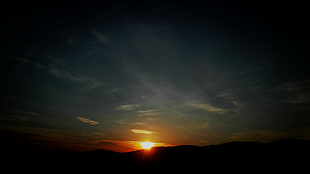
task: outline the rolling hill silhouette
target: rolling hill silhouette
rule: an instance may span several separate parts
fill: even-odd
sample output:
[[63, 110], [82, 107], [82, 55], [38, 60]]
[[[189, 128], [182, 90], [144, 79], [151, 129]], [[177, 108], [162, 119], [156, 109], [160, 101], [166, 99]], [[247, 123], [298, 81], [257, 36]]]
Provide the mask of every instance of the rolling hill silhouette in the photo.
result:
[[286, 171], [290, 170], [295, 172], [304, 170], [308, 165], [310, 140], [287, 139], [268, 143], [252, 142], [231, 142], [218, 145], [200, 146], [196, 146], [186, 145], [170, 147], [155, 147], [150, 150], [140, 150], [131, 152], [123, 153], [114, 152], [101, 149], [83, 152], [73, 152], [33, 147], [21, 148], [16, 148], [17, 145], [1, 148], [2, 154], [2, 158], [6, 160], [2, 165], [14, 170], [36, 171], [40, 172], [49, 171], [57, 172], [66, 170], [71, 172], [76, 171], [83, 171], [87, 172], [100, 170], [105, 171], [107, 170], [120, 171], [126, 170], [131, 171], [140, 171], [149, 170], [154, 172], [157, 171], [206, 171], [230, 172], [234, 171], [245, 172], [255, 171], [266, 172], [271, 170], [278, 171]]

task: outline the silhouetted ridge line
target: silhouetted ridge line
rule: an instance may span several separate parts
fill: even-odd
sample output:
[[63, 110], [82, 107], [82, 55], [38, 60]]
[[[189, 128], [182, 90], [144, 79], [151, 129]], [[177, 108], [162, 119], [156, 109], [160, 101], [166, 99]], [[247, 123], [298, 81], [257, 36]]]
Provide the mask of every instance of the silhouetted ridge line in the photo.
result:
[[240, 142], [236, 141], [217, 145], [201, 146], [184, 145], [171, 147], [155, 147], [150, 150], [141, 150], [124, 153], [120, 153], [101, 149], [91, 151], [81, 152], [55, 151], [50, 150], [34, 149], [22, 153], [20, 150], [14, 151], [14, 149], [2, 149], [2, 152], [9, 152], [3, 153], [6, 160], [4, 166], [15, 165], [30, 166], [36, 165], [48, 168], [52, 167], [60, 167], [69, 168], [73, 170], [78, 168], [82, 170], [98, 169], [102, 168], [115, 170], [114, 166], [120, 166], [119, 169], [142, 169], [146, 168], [154, 170], [168, 169], [180, 171], [187, 169], [203, 169], [225, 171], [234, 169], [251, 168], [257, 170], [266, 169], [282, 169], [295, 168], [299, 170], [308, 165], [307, 162], [309, 155], [310, 140], [300, 140], [291, 139], [287, 140], [281, 140], [268, 143], [254, 142]]

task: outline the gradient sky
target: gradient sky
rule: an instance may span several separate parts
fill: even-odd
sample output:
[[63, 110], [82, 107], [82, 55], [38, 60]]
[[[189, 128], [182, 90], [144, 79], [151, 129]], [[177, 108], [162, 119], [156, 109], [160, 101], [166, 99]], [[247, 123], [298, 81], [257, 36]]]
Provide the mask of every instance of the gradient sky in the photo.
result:
[[310, 138], [310, 93], [309, 60], [309, 28], [306, 21], [308, 15], [303, 5], [295, 2], [254, 1], [250, 3], [232, 2], [222, 2], [198, 4], [178, 2], [170, 3], [163, 1], [151, 1], [142, 3], [138, 2], [96, 3], [49, 3], [39, 4], [26, 2], [6, 5], [1, 8], [1, 86], [0, 129], [17, 132], [29, 137], [31, 141], [69, 149], [82, 150], [101, 148], [118, 151], [128, 151], [138, 149], [138, 141], [151, 141], [163, 146], [188, 144], [197, 145], [217, 144], [232, 141], [271, 141], [283, 138]]

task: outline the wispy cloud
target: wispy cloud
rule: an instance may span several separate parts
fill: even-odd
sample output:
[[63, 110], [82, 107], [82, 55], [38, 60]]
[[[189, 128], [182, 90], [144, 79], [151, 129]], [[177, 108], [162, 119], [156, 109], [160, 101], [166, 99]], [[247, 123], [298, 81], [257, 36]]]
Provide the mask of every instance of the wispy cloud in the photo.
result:
[[128, 124], [126, 120], [125, 119], [122, 119], [117, 121], [115, 122], [122, 125], [124, 125]]
[[142, 111], [138, 111], [138, 116], [154, 116], [161, 115], [159, 114], [161, 113], [156, 110], [140, 110]]
[[289, 83], [281, 84], [278, 88], [278, 90], [283, 91], [284, 91], [288, 94], [289, 94], [287, 99], [284, 100], [284, 102], [289, 103], [297, 104], [310, 102], [310, 81], [307, 80], [300, 83]]
[[47, 54], [43, 55], [49, 59], [47, 60], [50, 60], [55, 63], [52, 63], [48, 64], [48, 65], [28, 59], [19, 57], [15, 57], [16, 59], [24, 64], [28, 64], [40, 69], [47, 71], [51, 74], [55, 76], [57, 78], [70, 81], [72, 82], [81, 83], [85, 84], [89, 89], [94, 89], [99, 87], [103, 85], [107, 85], [108, 84], [103, 84], [102, 82], [87, 76], [82, 75], [78, 73], [75, 73], [71, 71], [62, 70], [56, 67], [58, 67], [60, 63], [54, 56], [52, 56]]
[[226, 100], [231, 102], [235, 107], [241, 107], [242, 105], [235, 95], [231, 92], [231, 91], [228, 90], [224, 91], [220, 93], [219, 93], [218, 97], [219, 97]]
[[139, 134], [154, 134], [159, 132], [149, 131], [151, 130], [137, 129], [130, 129], [131, 132]]
[[128, 122], [127, 120], [123, 119], [119, 120], [115, 122], [122, 125], [145, 125], [145, 123], [143, 122]]
[[90, 90], [91, 89], [97, 88], [101, 86], [102, 86], [102, 82], [100, 82], [98, 81], [85, 76], [78, 75], [71, 72], [58, 70], [59, 69], [49, 68], [49, 72], [54, 75], [58, 78], [64, 79], [67, 80], [74, 82], [78, 82], [86, 84]]
[[135, 123], [131, 123], [131, 125], [145, 125], [145, 123], [141, 122], [133, 122]]
[[133, 110], [141, 106], [138, 104], [124, 104], [126, 105], [121, 105], [114, 108], [114, 110], [119, 111], [128, 111]]
[[84, 117], [77, 117], [75, 118], [84, 123], [86, 123], [92, 125], [96, 125], [100, 123], [98, 122]]
[[[222, 98], [222, 99], [227, 101], [231, 103], [234, 107], [232, 110], [231, 108], [230, 111], [234, 111], [236, 114], [240, 116], [241, 114], [241, 110], [243, 106], [243, 105], [238, 98], [234, 95], [232, 91], [228, 90], [227, 90], [225, 91], [224, 91], [220, 93], [219, 93], [218, 97]], [[225, 109], [228, 111], [229, 111], [229, 110]]]
[[46, 118], [46, 115], [36, 112], [32, 111], [14, 108], [0, 108], [1, 115], [0, 122], [3, 121], [10, 121], [28, 123], [38, 123], [40, 122], [42, 118]]
[[220, 113], [224, 113], [230, 111], [229, 109], [225, 109], [213, 106], [214, 105], [203, 103], [197, 103], [193, 104], [190, 104], [188, 105], [194, 108], [200, 109], [210, 112]]
[[65, 71], [61, 71], [57, 69], [49, 69], [49, 72], [59, 78], [61, 78], [69, 80], [75, 82], [82, 82], [87, 80], [87, 79], [79, 77], [80, 76], [74, 75], [71, 73]]
[[91, 33], [95, 36], [98, 41], [103, 44], [106, 45], [108, 42], [107, 38], [100, 32], [97, 30], [93, 28], [92, 30], [91, 28]]
[[291, 138], [295, 138], [306, 139], [309, 137], [310, 133], [310, 131], [309, 130], [297, 131], [277, 131], [263, 130], [259, 130], [261, 131], [256, 131], [242, 132], [236, 133], [231, 136], [230, 139], [236, 141], [234, 140], [243, 141], [261, 141], [265, 142], [277, 140], [282, 139]]

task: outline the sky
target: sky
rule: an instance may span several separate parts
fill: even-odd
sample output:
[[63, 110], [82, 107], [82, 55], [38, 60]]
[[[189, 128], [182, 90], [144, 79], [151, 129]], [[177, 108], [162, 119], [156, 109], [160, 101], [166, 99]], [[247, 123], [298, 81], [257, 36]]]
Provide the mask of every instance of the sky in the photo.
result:
[[309, 28], [306, 21], [308, 14], [304, 5], [298, 2], [254, 1], [250, 2], [226, 1], [200, 3], [177, 1], [164, 1], [130, 2], [126, 1], [93, 3], [87, 2], [36, 3], [28, 2], [12, 2], [1, 7], [1, 42], [0, 53], [1, 57], [0, 114], [0, 130], [22, 139], [27, 137], [27, 143], [41, 144], [48, 147], [76, 150], [106, 149], [123, 152], [140, 149], [139, 142], [147, 141], [154, 142], [156, 146], [171, 146], [188, 144], [201, 146], [236, 141], [260, 141], [264, 142], [287, 138], [310, 139], [310, 131]]

